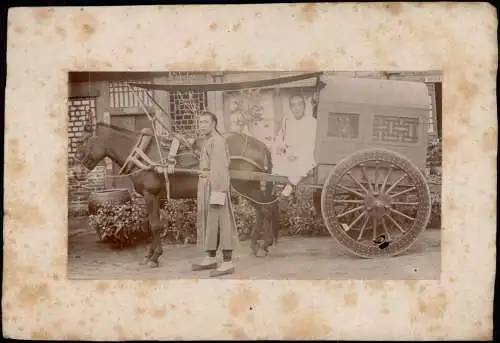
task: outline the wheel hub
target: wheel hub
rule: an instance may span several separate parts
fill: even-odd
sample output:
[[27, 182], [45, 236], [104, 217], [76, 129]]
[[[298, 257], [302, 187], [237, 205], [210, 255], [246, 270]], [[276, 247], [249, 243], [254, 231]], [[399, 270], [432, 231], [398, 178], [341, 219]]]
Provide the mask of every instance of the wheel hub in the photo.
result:
[[378, 218], [382, 217], [389, 212], [391, 207], [390, 203], [390, 199], [388, 196], [374, 192], [368, 195], [365, 199], [365, 207], [368, 213], [372, 216]]

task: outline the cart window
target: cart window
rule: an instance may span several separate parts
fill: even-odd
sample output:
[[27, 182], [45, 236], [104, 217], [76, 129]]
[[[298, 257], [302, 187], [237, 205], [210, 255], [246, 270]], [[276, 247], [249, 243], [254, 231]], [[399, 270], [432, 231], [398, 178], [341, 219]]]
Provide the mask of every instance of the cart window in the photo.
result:
[[374, 115], [373, 140], [380, 141], [398, 143], [417, 143], [419, 139], [418, 134], [418, 128], [419, 122], [418, 118], [390, 116]]
[[349, 138], [353, 139], [358, 137], [359, 133], [359, 114], [329, 113], [328, 120], [328, 125], [327, 136], [331, 137], [342, 138]]

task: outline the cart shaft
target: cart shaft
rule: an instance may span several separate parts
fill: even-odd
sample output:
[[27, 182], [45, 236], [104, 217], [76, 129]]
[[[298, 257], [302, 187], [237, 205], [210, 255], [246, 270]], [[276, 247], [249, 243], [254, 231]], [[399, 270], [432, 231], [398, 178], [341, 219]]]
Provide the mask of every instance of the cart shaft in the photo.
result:
[[[287, 183], [289, 179], [285, 176], [276, 175], [272, 175], [267, 173], [238, 170], [230, 170], [231, 179], [239, 180], [256, 181], [276, 182], [281, 183]], [[198, 169], [175, 168], [175, 173], [184, 174], [199, 175], [203, 172]]]

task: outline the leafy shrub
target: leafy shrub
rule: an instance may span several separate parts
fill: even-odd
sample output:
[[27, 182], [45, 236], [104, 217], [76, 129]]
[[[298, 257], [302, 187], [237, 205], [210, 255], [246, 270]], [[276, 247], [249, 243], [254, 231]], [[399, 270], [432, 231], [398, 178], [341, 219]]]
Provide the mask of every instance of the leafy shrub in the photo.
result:
[[[173, 199], [165, 202], [160, 210], [162, 219], [165, 225], [163, 236], [168, 242], [175, 243], [181, 243], [185, 244], [196, 243], [197, 235], [196, 223], [197, 217], [197, 209], [196, 200], [192, 199]], [[240, 235], [240, 239], [244, 240], [248, 238], [251, 232], [255, 218], [255, 210], [247, 200], [243, 199], [237, 199], [237, 201], [232, 202], [235, 215], [236, 224]]]
[[281, 200], [285, 202], [284, 206], [280, 206], [280, 236], [306, 236], [310, 237], [319, 236], [328, 236], [329, 234], [321, 216], [316, 213], [313, 202], [313, 189], [298, 188], [286, 205], [286, 200]]
[[110, 243], [113, 247], [122, 248], [149, 239], [151, 235], [149, 226], [145, 220], [145, 207], [135, 201], [129, 201], [122, 204], [113, 204], [109, 203], [99, 207], [96, 213], [89, 216], [89, 225], [96, 233], [99, 240], [106, 243]]
[[[143, 200], [139, 198], [120, 205], [114, 205], [108, 204], [98, 209], [97, 214], [89, 216], [89, 225], [97, 234], [100, 240], [111, 244], [116, 247], [126, 247], [147, 240], [151, 239], [151, 231], [146, 220], [146, 214]], [[316, 214], [313, 204], [313, 189], [298, 189], [287, 203], [284, 199], [280, 208], [280, 236], [305, 236], [309, 237], [330, 236], [324, 223], [322, 217]], [[162, 237], [170, 243], [191, 244], [196, 243], [197, 229], [196, 231], [197, 208], [195, 199], [172, 199], [163, 203], [160, 211], [163, 225]], [[255, 209], [249, 201], [235, 195], [232, 202], [235, 214], [235, 218], [241, 240], [248, 239], [255, 223]], [[441, 180], [440, 176], [432, 175], [428, 177], [429, 183], [435, 186], [431, 188], [432, 214], [430, 220], [434, 225], [439, 225], [441, 218], [441, 197], [440, 190]]]
[[431, 191], [431, 210], [430, 225], [434, 228], [439, 228], [441, 224], [441, 197], [442, 175], [428, 175], [428, 181]]
[[173, 243], [179, 243], [183, 244], [196, 243], [197, 230], [196, 227], [196, 199], [172, 199], [169, 201], [165, 201], [160, 211], [161, 216], [164, 226], [162, 237], [167, 239], [168, 242]]
[[440, 138], [436, 137], [429, 143], [427, 157], [427, 162], [428, 166], [440, 166], [442, 163], [442, 142]]

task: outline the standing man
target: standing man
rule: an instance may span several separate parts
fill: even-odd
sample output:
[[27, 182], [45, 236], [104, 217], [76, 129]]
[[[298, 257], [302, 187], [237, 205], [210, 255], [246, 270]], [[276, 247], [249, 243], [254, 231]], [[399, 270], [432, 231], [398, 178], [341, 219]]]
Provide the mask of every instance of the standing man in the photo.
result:
[[275, 167], [273, 167], [273, 173], [288, 176], [289, 183], [284, 189], [282, 193], [285, 197], [289, 195], [293, 186], [297, 185], [303, 177], [307, 175], [311, 169], [315, 167], [314, 155], [316, 127], [316, 121], [313, 115], [313, 104], [306, 106], [306, 102], [303, 96], [295, 94], [289, 97], [289, 106], [291, 115], [285, 115], [280, 131], [275, 140]]
[[[230, 175], [229, 171], [230, 161], [229, 150], [225, 139], [217, 129], [217, 116], [210, 112], [203, 112], [199, 119], [199, 130], [206, 138], [200, 154], [200, 169], [202, 173], [199, 178], [197, 203], [198, 209], [197, 245], [208, 254], [199, 264], [194, 264], [192, 269], [195, 271], [213, 269], [210, 276], [215, 277], [233, 273], [235, 268], [232, 259], [232, 253], [239, 241], [238, 234], [230, 197]], [[219, 266], [216, 259], [216, 252], [220, 246], [222, 250], [223, 261]]]

